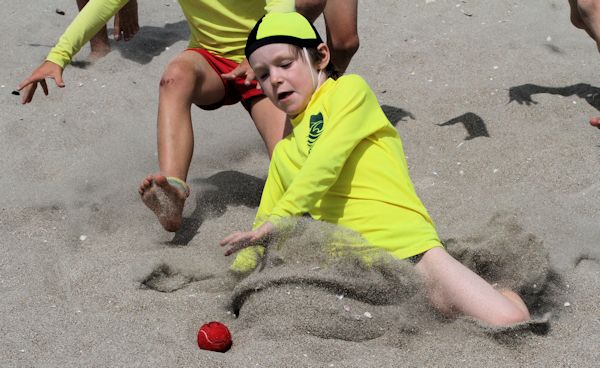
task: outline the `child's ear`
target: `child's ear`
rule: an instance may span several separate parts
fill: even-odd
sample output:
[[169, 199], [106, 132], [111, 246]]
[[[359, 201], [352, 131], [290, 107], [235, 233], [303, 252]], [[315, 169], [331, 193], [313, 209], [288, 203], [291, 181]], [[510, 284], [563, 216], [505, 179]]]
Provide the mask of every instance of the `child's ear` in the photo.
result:
[[317, 67], [318, 70], [324, 70], [327, 66], [329, 64], [330, 58], [330, 51], [328, 47], [325, 43], [321, 43], [318, 47], [317, 45], [317, 50], [321, 56], [321, 60], [318, 62]]

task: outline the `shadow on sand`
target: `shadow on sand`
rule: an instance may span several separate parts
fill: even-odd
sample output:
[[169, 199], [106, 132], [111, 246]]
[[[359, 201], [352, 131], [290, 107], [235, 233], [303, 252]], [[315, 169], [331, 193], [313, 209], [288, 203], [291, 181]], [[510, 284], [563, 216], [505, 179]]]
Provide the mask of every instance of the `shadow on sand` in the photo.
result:
[[490, 137], [486, 125], [484, 121], [481, 117], [476, 114], [471, 112], [468, 112], [463, 114], [438, 125], [439, 126], [448, 126], [453, 125], [461, 122], [467, 131], [468, 135], [464, 140], [470, 140], [479, 137]]
[[548, 94], [564, 96], [576, 96], [585, 99], [588, 104], [589, 104], [597, 110], [600, 111], [600, 88], [584, 83], [579, 83], [573, 85], [562, 87], [549, 87], [532, 84], [527, 84], [511, 87], [509, 90], [509, 103], [514, 101], [520, 104], [529, 106], [530, 105], [539, 103], [537, 101], [533, 100], [532, 95], [544, 93]]

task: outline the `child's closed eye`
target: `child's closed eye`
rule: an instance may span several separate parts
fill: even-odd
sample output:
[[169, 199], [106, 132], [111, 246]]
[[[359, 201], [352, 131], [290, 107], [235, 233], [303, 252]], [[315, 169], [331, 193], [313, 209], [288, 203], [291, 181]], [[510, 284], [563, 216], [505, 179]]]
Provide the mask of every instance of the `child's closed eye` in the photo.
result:
[[286, 69], [290, 67], [293, 63], [293, 61], [289, 60], [285, 60], [287, 61], [283, 61], [280, 65], [281, 68]]
[[263, 81], [264, 81], [269, 77], [269, 73], [268, 72], [265, 72], [261, 73], [257, 73], [256, 75], [258, 80], [262, 82]]

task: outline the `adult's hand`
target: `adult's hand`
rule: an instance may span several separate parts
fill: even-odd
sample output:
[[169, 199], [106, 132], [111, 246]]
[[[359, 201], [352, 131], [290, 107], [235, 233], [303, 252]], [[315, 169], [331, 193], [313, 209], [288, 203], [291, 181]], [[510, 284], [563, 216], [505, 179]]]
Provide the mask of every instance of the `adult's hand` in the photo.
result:
[[235, 69], [230, 72], [225, 74], [221, 74], [222, 77], [227, 80], [233, 80], [237, 78], [245, 78], [245, 84], [248, 85], [256, 78], [255, 74], [252, 68], [251, 68], [247, 59], [244, 59]]
[[62, 77], [63, 69], [58, 65], [50, 61], [46, 61], [39, 66], [39, 67], [35, 69], [29, 77], [24, 80], [17, 86], [17, 90], [23, 91], [21, 98], [21, 104], [31, 103], [39, 82], [45, 95], [48, 95], [48, 87], [45, 79], [49, 78], [54, 80], [57, 87], [61, 88], [65, 87]]

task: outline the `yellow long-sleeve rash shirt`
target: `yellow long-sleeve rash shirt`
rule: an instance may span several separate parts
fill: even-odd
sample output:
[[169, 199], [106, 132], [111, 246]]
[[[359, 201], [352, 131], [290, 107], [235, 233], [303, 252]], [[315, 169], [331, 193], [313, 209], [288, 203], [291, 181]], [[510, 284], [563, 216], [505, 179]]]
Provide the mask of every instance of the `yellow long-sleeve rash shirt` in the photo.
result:
[[[386, 251], [396, 258], [404, 259], [441, 245], [433, 223], [424, 206], [418, 197], [410, 179], [400, 137], [381, 109], [373, 92], [361, 76], [349, 75], [340, 78], [336, 81], [329, 79], [315, 93], [305, 111], [292, 120], [293, 132], [276, 145], [254, 226], [258, 227], [265, 221], [277, 222], [281, 218], [309, 214], [315, 219], [338, 224], [358, 232], [372, 245]], [[255, 263], [256, 253], [251, 249], [241, 251], [232, 266], [233, 270], [245, 271]]]
[[[260, 17], [269, 12], [289, 12], [295, 9], [294, 0], [247, 0], [243, 1], [229, 0], [179, 0], [180, 5], [187, 20], [190, 30], [190, 38], [188, 47], [194, 47], [203, 48], [220, 56], [240, 63], [244, 58], [244, 49], [247, 37], [249, 33]], [[50, 61], [64, 68], [71, 61], [73, 57], [129, 0], [90, 0], [70, 25], [50, 52], [46, 60]]]

